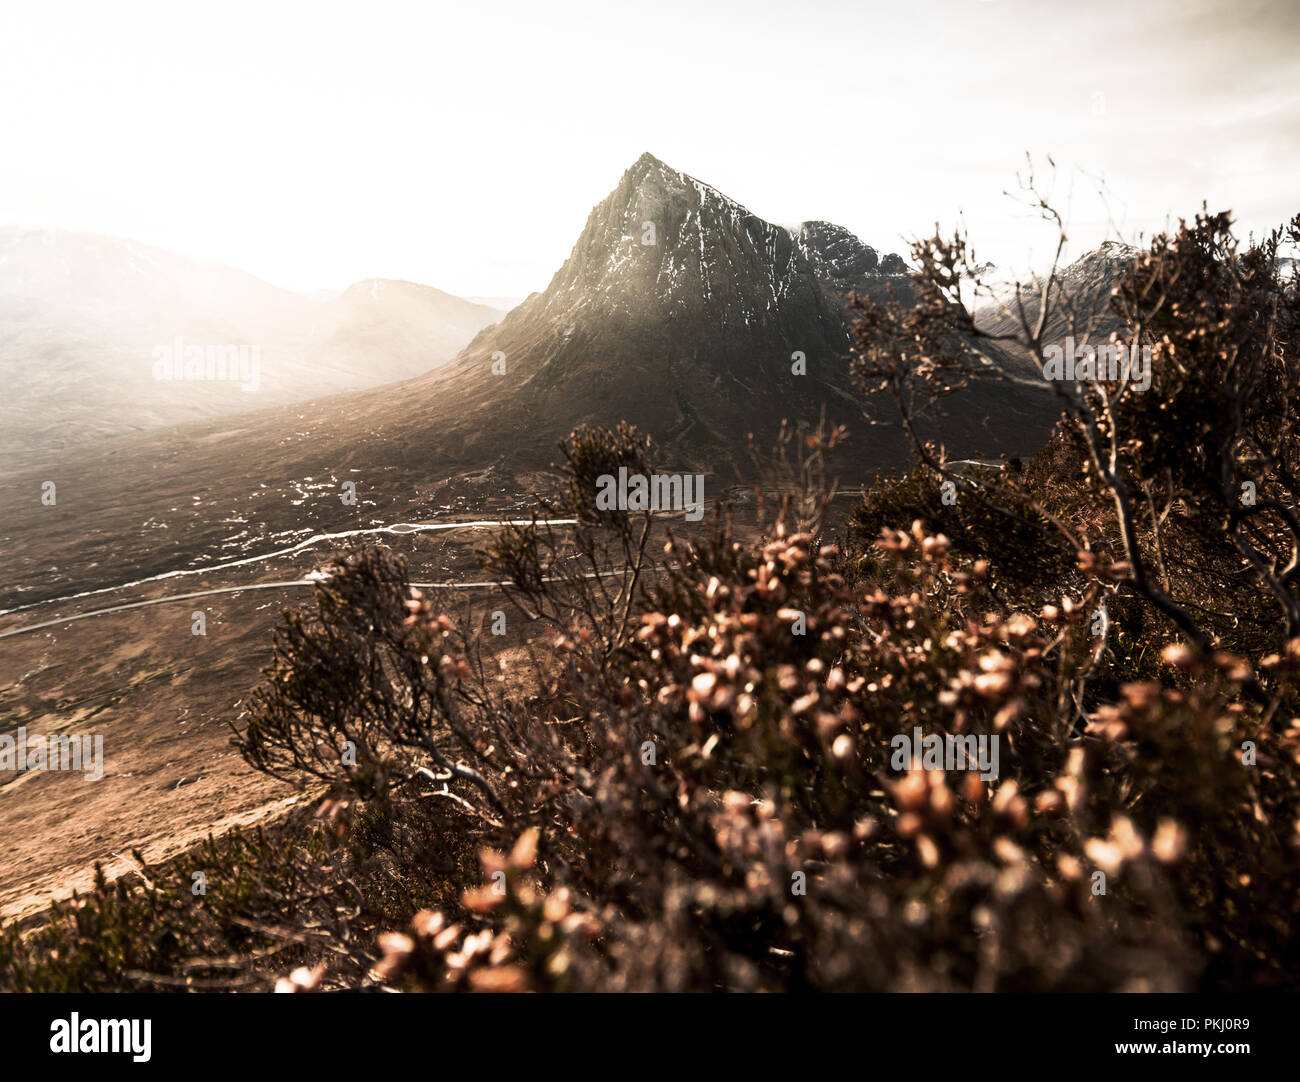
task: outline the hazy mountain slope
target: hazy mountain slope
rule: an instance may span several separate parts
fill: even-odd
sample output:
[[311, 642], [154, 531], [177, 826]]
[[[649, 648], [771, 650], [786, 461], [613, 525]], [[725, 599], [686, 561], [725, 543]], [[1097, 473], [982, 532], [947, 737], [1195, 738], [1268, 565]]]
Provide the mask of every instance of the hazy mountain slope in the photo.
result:
[[[0, 454], [63, 446], [126, 432], [272, 406], [408, 378], [446, 362], [499, 312], [424, 286], [368, 280], [333, 298], [304, 297], [237, 271], [207, 265], [132, 241], [63, 232], [0, 230], [0, 376], [6, 391], [0, 402]], [[244, 349], [249, 365], [258, 357], [255, 380], [159, 380], [154, 377], [158, 349]]]
[[497, 310], [503, 314], [507, 312], [523, 302], [527, 298], [520, 296], [502, 296], [498, 295], [486, 296], [465, 296], [465, 299], [473, 303]]
[[240, 271], [201, 262], [128, 239], [57, 230], [31, 230], [0, 227], [0, 292], [29, 298], [105, 320], [118, 327], [152, 329], [163, 324], [212, 328], [227, 327], [261, 335], [310, 308], [310, 300]]
[[303, 321], [308, 355], [326, 358], [332, 366], [346, 372], [362, 374], [375, 384], [402, 380], [433, 369], [454, 357], [480, 330], [501, 318], [504, 312], [444, 292], [429, 286], [398, 280], [368, 279], [353, 284], [342, 294], [311, 312]]
[[[1090, 341], [1104, 341], [1112, 331], [1122, 331], [1120, 322], [1109, 309], [1109, 295], [1138, 250], [1116, 242], [1106, 242], [1099, 248], [1084, 254], [1058, 271], [1053, 293], [1052, 311], [1045, 332], [1049, 340], [1061, 339], [1070, 334], [1081, 340], [1086, 332]], [[1014, 333], [1020, 325], [1015, 284], [1003, 282], [995, 288], [996, 299], [978, 307], [975, 312], [976, 322], [981, 328], [997, 334]], [[1020, 286], [1019, 300], [1031, 324], [1040, 312], [1042, 281]], [[993, 272], [989, 279], [996, 281], [998, 276]], [[1061, 303], [1069, 297], [1069, 305]]]

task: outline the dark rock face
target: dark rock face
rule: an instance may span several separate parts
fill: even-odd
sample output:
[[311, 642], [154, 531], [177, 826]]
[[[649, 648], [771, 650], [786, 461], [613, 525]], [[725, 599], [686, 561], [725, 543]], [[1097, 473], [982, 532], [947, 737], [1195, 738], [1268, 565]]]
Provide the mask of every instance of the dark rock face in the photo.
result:
[[881, 258], [873, 247], [863, 244], [850, 230], [825, 221], [809, 221], [801, 224], [796, 233], [797, 243], [824, 287], [840, 302], [852, 293], [883, 301], [892, 293], [905, 303], [914, 303], [915, 295], [907, 266], [897, 254], [891, 253]]
[[820, 278], [843, 292], [850, 292], [860, 284], [862, 279], [875, 273], [880, 262], [876, 250], [863, 244], [853, 233], [843, 227], [824, 221], [807, 221], [798, 226], [797, 243]]
[[882, 274], [889, 275], [902, 275], [906, 274], [908, 269], [905, 263], [900, 256], [894, 253], [890, 253], [881, 261], [880, 268]]

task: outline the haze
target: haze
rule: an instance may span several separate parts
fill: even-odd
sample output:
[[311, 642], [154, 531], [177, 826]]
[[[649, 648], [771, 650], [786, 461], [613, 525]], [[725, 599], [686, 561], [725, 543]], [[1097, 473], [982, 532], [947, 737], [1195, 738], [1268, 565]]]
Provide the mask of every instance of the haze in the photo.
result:
[[1094, 178], [1105, 178], [1116, 224], [1127, 238], [1209, 204], [1234, 209], [1244, 232], [1267, 230], [1294, 212], [1300, 106], [1299, 12], [1293, 4], [1171, 2], [1063, 4], [952, 0], [902, 5], [839, 0], [627, 4], [570, 0], [561, 6], [511, 2], [486, 4], [84, 3], [7, 4], [0, 18], [0, 224], [56, 227], [125, 236], [245, 270], [294, 289], [337, 288], [369, 275], [416, 280], [463, 295], [520, 296], [543, 287], [567, 254], [589, 211], [643, 150], [712, 184], [771, 221], [837, 220], [880, 249], [905, 251], [905, 238], [964, 217], [982, 258], [1010, 267], [1040, 262], [1050, 237], [1004, 193], [1029, 153], [1055, 156], [1061, 205], [1069, 204], [1073, 254], [1092, 248], [1110, 232]]

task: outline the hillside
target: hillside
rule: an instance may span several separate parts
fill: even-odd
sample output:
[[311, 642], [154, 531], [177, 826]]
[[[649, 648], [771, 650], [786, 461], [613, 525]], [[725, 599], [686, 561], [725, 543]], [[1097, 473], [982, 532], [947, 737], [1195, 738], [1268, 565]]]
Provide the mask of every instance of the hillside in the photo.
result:
[[[280, 288], [238, 271], [206, 264], [132, 241], [63, 231], [0, 229], [0, 375], [7, 390], [0, 408], [0, 456], [10, 457], [193, 420], [246, 412], [408, 378], [446, 363], [481, 328], [496, 320], [502, 313], [426, 286], [366, 279], [337, 297], [308, 296]], [[196, 348], [206, 367], [208, 354], [242, 357], [246, 368], [238, 379], [157, 379], [159, 359], [186, 357]]]

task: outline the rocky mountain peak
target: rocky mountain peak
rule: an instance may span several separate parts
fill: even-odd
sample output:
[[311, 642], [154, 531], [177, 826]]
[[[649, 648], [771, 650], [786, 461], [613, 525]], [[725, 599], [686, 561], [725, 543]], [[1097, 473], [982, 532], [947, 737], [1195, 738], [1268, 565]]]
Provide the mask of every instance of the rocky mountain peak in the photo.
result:
[[[824, 405], [843, 410], [852, 399], [846, 357], [849, 345], [842, 298], [817, 268], [861, 258], [856, 237], [824, 258], [819, 246], [817, 266], [789, 230], [766, 221], [712, 187], [646, 153], [625, 172], [616, 188], [593, 209], [570, 255], [544, 292], [528, 299], [468, 345], [456, 365], [466, 398], [496, 402], [511, 416], [545, 417], [557, 426], [603, 415], [610, 402], [620, 402], [621, 416], [670, 443], [728, 444], [726, 433], [753, 425], [774, 430], [782, 416], [818, 417]], [[508, 382], [490, 376], [493, 355], [507, 357]], [[837, 228], [827, 223], [816, 234], [830, 238]]]
[[643, 154], [623, 176], [618, 186], [593, 211], [571, 254], [538, 302], [549, 315], [578, 303], [643, 319], [667, 319], [686, 311], [712, 310], [709, 318], [726, 327], [755, 321], [761, 311], [780, 306], [792, 291], [813, 282], [815, 275], [787, 231], [768, 223], [707, 184], [672, 168], [650, 154]]
[[813, 220], [804, 222], [791, 231], [800, 249], [810, 262], [816, 272], [839, 290], [845, 292], [851, 290], [860, 279], [875, 272], [879, 264], [879, 257], [875, 249], [862, 243], [856, 235], [846, 228], [826, 221]]

